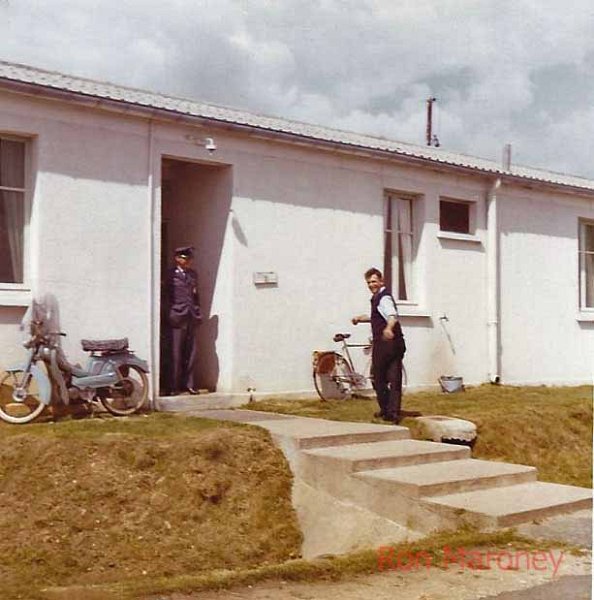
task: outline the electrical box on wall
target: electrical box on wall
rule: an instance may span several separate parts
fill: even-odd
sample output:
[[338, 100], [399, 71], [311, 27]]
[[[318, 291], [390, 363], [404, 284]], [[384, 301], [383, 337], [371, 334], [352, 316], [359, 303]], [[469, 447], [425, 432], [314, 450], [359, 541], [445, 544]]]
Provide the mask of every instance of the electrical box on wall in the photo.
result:
[[276, 272], [253, 272], [253, 281], [256, 286], [265, 286], [267, 285], [272, 286], [278, 284], [278, 276]]

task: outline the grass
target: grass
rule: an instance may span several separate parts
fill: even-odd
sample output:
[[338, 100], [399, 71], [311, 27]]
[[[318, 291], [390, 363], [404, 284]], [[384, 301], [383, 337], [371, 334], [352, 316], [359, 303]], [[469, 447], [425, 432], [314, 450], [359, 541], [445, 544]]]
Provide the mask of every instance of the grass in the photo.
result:
[[[484, 385], [467, 389], [465, 393], [445, 394], [438, 392], [422, 392], [405, 394], [403, 409], [419, 409], [424, 415], [439, 414], [467, 419], [477, 424], [478, 436], [472, 457], [537, 466], [540, 480], [592, 488], [592, 408], [593, 388], [589, 386], [554, 388], [550, 387], [520, 387]], [[364, 399], [324, 402], [317, 400], [272, 400], [251, 403], [248, 407], [259, 410], [342, 421], [371, 421], [377, 408], [375, 401]], [[407, 418], [401, 423], [410, 428], [413, 437], [421, 438], [421, 429], [414, 419]]]
[[[0, 532], [0, 597], [4, 599], [128, 599], [157, 594], [227, 588], [272, 579], [299, 581], [345, 578], [377, 572], [377, 552], [370, 551], [313, 561], [299, 560], [301, 536], [290, 499], [291, 477], [286, 461], [265, 431], [250, 426], [163, 414], [116, 419], [108, 417], [13, 426], [0, 422]], [[482, 386], [454, 395], [427, 392], [406, 395], [404, 407], [428, 414], [446, 414], [472, 420], [478, 425], [479, 437], [473, 453], [477, 457], [536, 465], [543, 479], [591, 487], [592, 388], [518, 388]], [[535, 542], [509, 531], [490, 533], [465, 530], [435, 535], [415, 543], [395, 546], [400, 552], [429, 552], [438, 564], [442, 547], [513, 547], [517, 549], [541, 549], [564, 546], [553, 542]], [[370, 421], [376, 406], [372, 400], [336, 402], [270, 400], [250, 404], [250, 408], [348, 421]], [[415, 436], [421, 435], [413, 418], [405, 421]]]
[[[251, 585], [264, 581], [277, 580], [298, 582], [325, 581], [338, 581], [376, 573], [381, 570], [378, 561], [378, 550], [370, 549], [349, 554], [312, 560], [292, 560], [287, 562], [231, 571], [219, 570], [208, 573], [197, 573], [165, 578], [148, 578], [131, 580], [117, 584], [105, 584], [94, 586], [80, 586], [47, 590], [46, 597], [53, 600], [80, 598], [87, 600], [123, 600], [175, 593], [189, 593], [207, 590], [219, 590]], [[512, 529], [493, 532], [481, 532], [471, 529], [462, 529], [455, 532], [439, 533], [415, 542], [408, 542], [393, 545], [394, 555], [414, 556], [423, 553], [431, 557], [431, 564], [438, 568], [448, 568], [444, 556], [444, 548], [450, 548], [453, 555], [457, 549], [471, 550], [487, 548], [524, 551], [546, 551], [552, 548], [560, 549], [571, 554], [583, 554], [583, 550], [562, 542], [547, 540], [534, 540], [518, 534]]]
[[43, 587], [112, 583], [118, 586], [144, 579], [172, 578], [221, 569], [234, 570], [279, 563], [300, 555], [301, 535], [290, 501], [291, 475], [283, 455], [263, 429], [186, 417], [159, 414], [123, 419], [109, 418], [18, 426], [0, 425], [0, 502], [4, 510], [0, 511], [0, 598], [39, 598]]

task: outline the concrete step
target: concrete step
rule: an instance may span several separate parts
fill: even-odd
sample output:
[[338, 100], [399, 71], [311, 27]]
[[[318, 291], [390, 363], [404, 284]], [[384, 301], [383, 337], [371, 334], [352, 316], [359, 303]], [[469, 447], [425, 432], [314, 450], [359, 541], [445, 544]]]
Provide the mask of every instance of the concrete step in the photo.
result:
[[470, 522], [481, 527], [506, 527], [563, 513], [567, 513], [592, 507], [592, 489], [537, 481], [533, 482], [489, 489], [436, 496], [420, 500], [424, 504], [442, 514], [445, 518], [458, 519], [463, 515], [465, 522]]
[[405, 427], [367, 423], [341, 422], [309, 418], [298, 418], [300, 419], [270, 420], [252, 420], [251, 423], [267, 429], [276, 441], [289, 440], [297, 450], [386, 441], [400, 440], [410, 438], [410, 431]]
[[474, 459], [460, 459], [454, 461], [431, 463], [354, 473], [354, 477], [366, 480], [377, 489], [377, 493], [391, 494], [395, 492], [415, 498], [426, 496], [442, 495], [474, 490], [512, 485], [536, 480], [537, 472], [535, 467]]
[[320, 448], [303, 451], [303, 462], [310, 465], [314, 462], [316, 469], [320, 474], [324, 471], [332, 473], [335, 478], [338, 472], [346, 476], [355, 472], [406, 466], [439, 461], [448, 461], [467, 458], [471, 455], [468, 447], [408, 439], [394, 441], [385, 441], [370, 443], [351, 444], [335, 447]]
[[249, 400], [249, 394], [229, 394], [212, 392], [214, 393], [195, 395], [184, 394], [175, 396], [163, 396], [153, 399], [152, 404], [153, 409], [160, 412], [181, 412], [189, 414], [193, 414], [203, 410], [218, 409], [229, 409], [242, 406]]

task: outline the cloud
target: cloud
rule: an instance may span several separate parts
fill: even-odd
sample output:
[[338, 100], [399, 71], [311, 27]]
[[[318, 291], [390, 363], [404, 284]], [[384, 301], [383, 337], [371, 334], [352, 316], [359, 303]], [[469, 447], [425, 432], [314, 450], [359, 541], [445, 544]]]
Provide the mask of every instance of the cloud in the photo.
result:
[[499, 159], [504, 143], [512, 142], [515, 155], [524, 163], [594, 177], [594, 167], [587, 155], [593, 132], [591, 108], [594, 100], [594, 8], [588, 0], [575, 0], [570, 6], [557, 0], [302, 0], [170, 0], [166, 3], [149, 0], [108, 0], [84, 3], [73, 0], [0, 0], [0, 15], [10, 32], [0, 40], [1, 53], [4, 59], [284, 117], [424, 144], [426, 97], [436, 95], [436, 130], [444, 149]]

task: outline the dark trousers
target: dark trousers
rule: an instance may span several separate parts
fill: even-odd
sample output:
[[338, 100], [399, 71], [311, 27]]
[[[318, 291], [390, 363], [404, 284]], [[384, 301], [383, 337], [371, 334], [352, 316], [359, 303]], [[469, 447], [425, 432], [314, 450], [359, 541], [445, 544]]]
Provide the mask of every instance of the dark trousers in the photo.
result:
[[402, 361], [404, 354], [403, 346], [395, 340], [388, 341], [384, 340], [374, 341], [372, 359], [373, 386], [376, 393], [378, 405], [383, 416], [390, 419], [394, 419], [398, 417], [400, 411], [402, 395]]
[[195, 368], [197, 354], [196, 331], [196, 321], [189, 316], [177, 327], [171, 328], [172, 362], [172, 384], [174, 392], [178, 392], [183, 391], [189, 388], [196, 388], [194, 372]]

